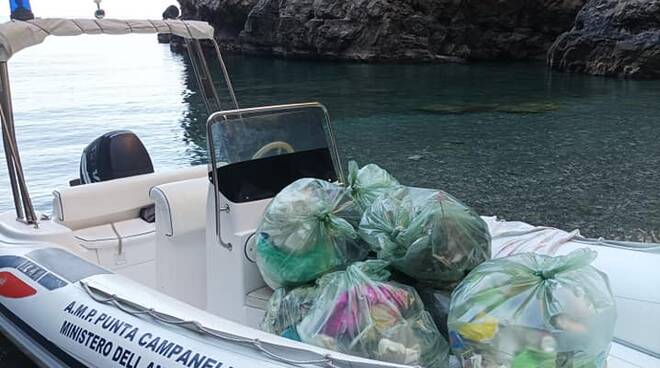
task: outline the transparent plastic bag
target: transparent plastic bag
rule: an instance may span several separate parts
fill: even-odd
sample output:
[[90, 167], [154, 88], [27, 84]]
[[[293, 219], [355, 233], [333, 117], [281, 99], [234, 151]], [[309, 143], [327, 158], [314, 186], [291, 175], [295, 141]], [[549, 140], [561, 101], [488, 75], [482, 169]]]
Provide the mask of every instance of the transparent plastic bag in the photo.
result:
[[316, 299], [318, 292], [316, 286], [303, 286], [288, 291], [283, 288], [276, 289], [267, 304], [265, 316], [259, 328], [270, 333], [291, 338], [295, 340], [299, 340], [296, 330], [296, 326], [306, 316], [313, 305]]
[[441, 336], [422, 303], [416, 291], [411, 287], [387, 281], [390, 275], [386, 269], [388, 262], [380, 260], [370, 260], [351, 265], [344, 271], [340, 271], [325, 275], [317, 281], [318, 289], [317, 301], [307, 315], [298, 326], [297, 331], [302, 341], [308, 343], [348, 354], [395, 363], [414, 365], [432, 368], [443, 368], [447, 366], [449, 348], [445, 339]]
[[375, 199], [384, 194], [387, 194], [402, 187], [397, 180], [385, 170], [374, 164], [370, 164], [358, 169], [358, 164], [354, 161], [350, 161], [348, 165], [348, 187], [354, 200], [363, 211], [367, 209]]
[[421, 282], [437, 288], [450, 289], [475, 267], [490, 258], [491, 250], [490, 244], [491, 239], [487, 224], [472, 210], [447, 193], [441, 191], [413, 188], [404, 188], [379, 198], [364, 212], [359, 228], [359, 234], [381, 258], [390, 261], [397, 270]]
[[548, 367], [597, 368], [605, 367], [616, 319], [615, 303], [606, 276], [590, 265], [596, 256], [596, 252], [586, 249], [579, 249], [565, 256], [554, 257], [528, 253], [492, 260], [482, 264], [470, 273], [453, 292], [448, 325], [453, 352], [464, 361], [464, 367], [474, 366], [475, 362], [480, 362], [482, 368], [497, 368], [502, 366], [516, 368]]
[[300, 179], [286, 187], [274, 198], [266, 209], [257, 232], [257, 264], [266, 283], [272, 288], [299, 286], [314, 280], [322, 274], [344, 266], [353, 261], [363, 259], [368, 251], [357, 240], [357, 234], [354, 226], [359, 220], [360, 212], [346, 189], [336, 184], [316, 179]]

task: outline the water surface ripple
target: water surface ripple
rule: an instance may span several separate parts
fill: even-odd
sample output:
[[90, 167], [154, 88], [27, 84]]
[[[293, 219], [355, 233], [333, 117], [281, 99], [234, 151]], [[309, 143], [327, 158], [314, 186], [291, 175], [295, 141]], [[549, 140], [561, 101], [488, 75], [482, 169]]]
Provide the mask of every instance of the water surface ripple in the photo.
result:
[[[334, 120], [342, 158], [381, 164], [406, 184], [445, 189], [476, 208], [480, 213], [568, 229], [580, 228], [588, 236], [651, 241], [660, 237], [660, 109], [660, 82], [627, 81], [548, 72], [542, 64], [416, 65], [379, 65], [288, 60], [235, 56], [227, 58], [239, 100], [244, 107], [295, 102], [319, 101], [328, 106]], [[38, 210], [50, 212], [51, 192], [78, 175], [79, 156], [85, 145], [104, 132], [113, 129], [132, 129], [141, 136], [151, 153], [157, 170], [206, 163], [205, 118], [188, 62], [148, 36], [85, 36], [74, 39], [49, 39], [42, 46], [20, 52], [10, 63], [18, 138], [30, 188]], [[0, 184], [0, 211], [12, 208], [7, 180]], [[0, 177], [7, 178], [3, 158]]]

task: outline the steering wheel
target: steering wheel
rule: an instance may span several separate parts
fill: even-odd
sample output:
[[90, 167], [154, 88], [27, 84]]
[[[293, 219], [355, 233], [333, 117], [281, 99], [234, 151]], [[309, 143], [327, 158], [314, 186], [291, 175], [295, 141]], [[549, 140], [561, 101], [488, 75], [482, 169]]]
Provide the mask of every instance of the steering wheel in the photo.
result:
[[288, 143], [283, 141], [275, 141], [267, 144], [262, 147], [253, 155], [253, 159], [258, 159], [267, 156], [266, 154], [272, 151], [277, 151], [274, 153], [280, 154], [287, 153], [291, 153], [295, 152], [294, 148]]

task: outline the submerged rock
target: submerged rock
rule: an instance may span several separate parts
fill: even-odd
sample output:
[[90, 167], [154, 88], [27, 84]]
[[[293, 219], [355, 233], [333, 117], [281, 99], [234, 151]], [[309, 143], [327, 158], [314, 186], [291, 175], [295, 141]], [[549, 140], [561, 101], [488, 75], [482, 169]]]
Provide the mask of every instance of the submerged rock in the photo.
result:
[[528, 102], [530, 103], [508, 104], [503, 104], [499, 105], [495, 108], [494, 112], [511, 113], [515, 114], [517, 113], [524, 114], [537, 113], [541, 113], [555, 111], [559, 110], [560, 107], [558, 103], [550, 102]]
[[184, 18], [208, 20], [216, 27], [219, 38], [225, 46], [249, 53], [380, 61], [424, 61], [429, 62], [506, 59], [515, 60], [544, 57], [547, 49], [558, 35], [568, 29], [585, 0], [329, 0], [179, 0]]
[[418, 111], [441, 114], [459, 114], [480, 113], [493, 112], [519, 114], [541, 113], [559, 110], [559, 104], [554, 102], [524, 102], [522, 103], [500, 104], [496, 103], [486, 104], [436, 104], [423, 107], [418, 109]]
[[660, 78], [660, 0], [590, 0], [579, 13], [572, 30], [560, 35], [548, 52], [548, 62], [551, 67], [560, 70], [626, 78], [646, 79], [653, 78]]

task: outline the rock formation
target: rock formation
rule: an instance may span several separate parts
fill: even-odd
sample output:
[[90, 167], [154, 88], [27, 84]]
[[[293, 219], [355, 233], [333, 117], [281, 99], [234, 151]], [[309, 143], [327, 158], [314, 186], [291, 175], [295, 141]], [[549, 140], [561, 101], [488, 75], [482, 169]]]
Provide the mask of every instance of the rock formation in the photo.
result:
[[561, 70], [627, 78], [660, 78], [660, 0], [590, 0], [578, 14], [573, 29], [559, 36], [548, 52], [548, 62], [551, 67]]
[[214, 25], [224, 46], [251, 53], [379, 61], [415, 61], [518, 60], [545, 57], [545, 52], [559, 34], [569, 29], [585, 0], [275, 0], [179, 0], [184, 18], [207, 20]]
[[240, 51], [240, 46], [238, 42], [238, 37], [244, 26], [249, 13], [259, 0], [178, 0], [180, 7], [183, 19], [194, 19], [207, 21], [215, 27], [216, 31], [216, 38], [221, 42], [221, 46], [226, 50]]

